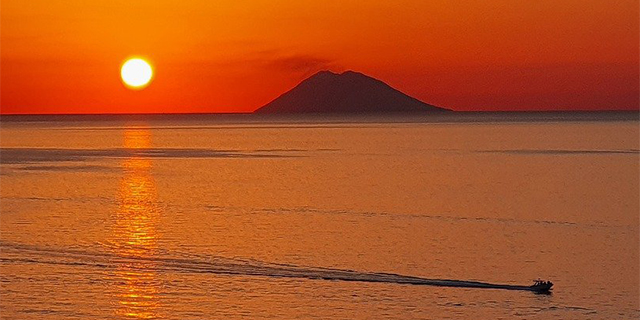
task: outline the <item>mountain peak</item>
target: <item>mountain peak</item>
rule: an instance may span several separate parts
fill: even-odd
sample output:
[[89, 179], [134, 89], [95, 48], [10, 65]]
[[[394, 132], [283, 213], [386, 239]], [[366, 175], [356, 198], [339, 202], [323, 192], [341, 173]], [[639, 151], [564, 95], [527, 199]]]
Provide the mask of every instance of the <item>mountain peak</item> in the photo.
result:
[[364, 75], [364, 74], [352, 70], [348, 70], [341, 72], [334, 72], [330, 70], [323, 70], [319, 71], [310, 77], [326, 75], [333, 76], [341, 76], [357, 74], [358, 75]]
[[447, 110], [424, 103], [401, 92], [378, 80], [359, 72], [350, 70], [339, 73], [335, 73], [329, 70], [319, 72], [304, 80], [291, 90], [285, 93], [271, 102], [255, 111], [259, 113], [381, 113], [404, 112], [447, 111]]

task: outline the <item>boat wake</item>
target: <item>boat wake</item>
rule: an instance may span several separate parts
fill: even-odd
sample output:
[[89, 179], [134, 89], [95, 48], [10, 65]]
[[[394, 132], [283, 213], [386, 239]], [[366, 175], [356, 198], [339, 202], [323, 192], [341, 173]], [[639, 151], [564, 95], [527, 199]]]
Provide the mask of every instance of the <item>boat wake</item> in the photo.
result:
[[[0, 264], [48, 264], [113, 269], [123, 265], [133, 266], [143, 269], [191, 273], [207, 273], [225, 275], [252, 276], [274, 278], [290, 278], [332, 281], [342, 281], [415, 285], [513, 290], [538, 291], [530, 286], [524, 286], [449, 279], [432, 279], [391, 273], [373, 272], [362, 272], [353, 270], [271, 263], [247, 259], [232, 259], [223, 257], [198, 255], [182, 253], [169, 255], [155, 250], [142, 255], [138, 252], [134, 255], [104, 251], [92, 251], [46, 247], [0, 242]], [[118, 248], [117, 252], [127, 252], [127, 248]]]

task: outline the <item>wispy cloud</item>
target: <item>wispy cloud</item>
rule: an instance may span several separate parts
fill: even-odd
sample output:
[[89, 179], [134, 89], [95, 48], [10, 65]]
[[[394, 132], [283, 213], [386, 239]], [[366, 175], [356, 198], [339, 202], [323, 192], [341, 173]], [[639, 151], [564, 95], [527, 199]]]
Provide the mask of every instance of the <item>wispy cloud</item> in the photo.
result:
[[281, 71], [288, 72], [294, 72], [309, 75], [318, 71], [330, 68], [335, 65], [334, 61], [324, 58], [317, 57], [309, 55], [295, 55], [293, 56], [286, 56], [276, 57], [265, 60], [265, 66], [271, 68]]
[[330, 58], [307, 54], [285, 54], [278, 50], [268, 50], [251, 53], [243, 63], [247, 63], [256, 67], [270, 70], [275, 72], [290, 73], [294, 73], [305, 77], [322, 70], [334, 69], [339, 67], [336, 61]]

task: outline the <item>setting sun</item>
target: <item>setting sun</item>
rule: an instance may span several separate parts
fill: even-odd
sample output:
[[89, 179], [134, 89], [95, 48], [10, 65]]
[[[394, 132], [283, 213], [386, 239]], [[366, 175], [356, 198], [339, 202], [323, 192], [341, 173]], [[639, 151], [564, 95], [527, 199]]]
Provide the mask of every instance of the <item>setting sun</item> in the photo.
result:
[[151, 80], [153, 76], [153, 70], [150, 64], [146, 61], [142, 59], [137, 58], [127, 60], [122, 66], [121, 69], [121, 75], [123, 83], [129, 88], [134, 89], [141, 89], [147, 86]]

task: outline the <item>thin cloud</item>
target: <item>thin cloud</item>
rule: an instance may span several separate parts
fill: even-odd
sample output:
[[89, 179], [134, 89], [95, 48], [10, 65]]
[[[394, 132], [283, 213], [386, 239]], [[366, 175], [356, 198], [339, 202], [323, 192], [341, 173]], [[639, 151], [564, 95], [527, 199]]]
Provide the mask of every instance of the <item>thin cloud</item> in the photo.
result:
[[292, 56], [277, 57], [265, 61], [265, 66], [279, 71], [301, 73], [307, 75], [309, 75], [321, 70], [325, 70], [334, 66], [335, 62], [329, 59], [306, 55], [296, 55]]
[[283, 54], [277, 50], [266, 50], [253, 53], [242, 63], [246, 63], [256, 67], [280, 73], [298, 74], [304, 77], [311, 75], [321, 70], [334, 69], [338, 66], [335, 60], [324, 57], [306, 54]]

